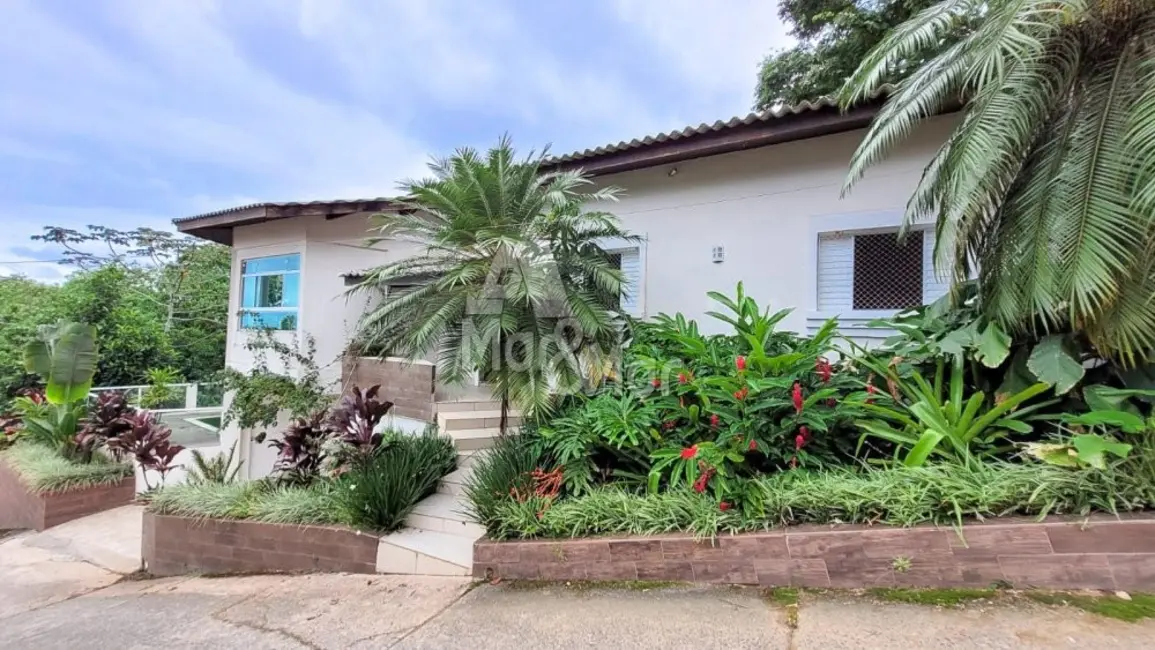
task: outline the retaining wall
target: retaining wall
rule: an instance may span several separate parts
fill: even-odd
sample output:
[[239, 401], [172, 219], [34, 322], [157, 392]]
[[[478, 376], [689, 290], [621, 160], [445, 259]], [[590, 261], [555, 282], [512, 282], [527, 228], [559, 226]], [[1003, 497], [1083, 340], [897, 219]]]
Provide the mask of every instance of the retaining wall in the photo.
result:
[[165, 576], [192, 573], [270, 573], [322, 572], [375, 573], [379, 537], [340, 527], [307, 526], [213, 519], [197, 519], [160, 515], [145, 511], [143, 523], [142, 554], [146, 570], [154, 575]]
[[361, 357], [344, 357], [342, 371], [342, 382], [345, 387], [356, 386], [366, 389], [374, 385], [381, 385], [380, 398], [394, 402], [393, 415], [429, 422], [434, 419], [435, 387], [435, 365], [422, 361], [410, 363], [402, 360]]
[[1145, 514], [1136, 516], [1035, 520], [1011, 519], [965, 525], [960, 529], [932, 526], [908, 528], [845, 526], [806, 526], [775, 532], [728, 535], [698, 541], [687, 535], [500, 542], [480, 539], [474, 549], [474, 577], [537, 580], [654, 580], [819, 588], [910, 587], [988, 587], [994, 584], [1039, 588], [1155, 591], [1155, 516]]
[[4, 461], [0, 459], [0, 529], [22, 529], [43, 530], [85, 516], [132, 503], [135, 498], [135, 481], [133, 477], [129, 477], [116, 484], [63, 492], [35, 493], [27, 488], [17, 472]]

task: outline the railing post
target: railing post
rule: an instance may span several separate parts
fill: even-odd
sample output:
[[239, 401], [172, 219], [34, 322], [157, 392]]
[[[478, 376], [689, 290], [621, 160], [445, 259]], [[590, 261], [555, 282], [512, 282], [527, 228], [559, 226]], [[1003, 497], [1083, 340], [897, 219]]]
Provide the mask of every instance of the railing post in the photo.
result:
[[198, 406], [198, 384], [194, 383], [186, 384], [185, 407], [186, 410], [196, 410]]

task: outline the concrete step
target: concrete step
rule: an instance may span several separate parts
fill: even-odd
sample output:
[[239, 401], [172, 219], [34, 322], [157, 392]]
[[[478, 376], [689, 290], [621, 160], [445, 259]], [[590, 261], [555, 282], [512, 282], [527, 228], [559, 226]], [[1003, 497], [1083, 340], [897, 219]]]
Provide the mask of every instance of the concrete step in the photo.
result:
[[494, 441], [501, 436], [500, 431], [496, 426], [491, 428], [475, 429], [461, 429], [448, 431], [446, 434], [453, 439], [456, 448], [460, 451], [473, 451], [487, 449], [494, 446]]
[[463, 496], [437, 493], [421, 501], [406, 519], [405, 524], [411, 528], [444, 533], [475, 539], [485, 533], [484, 528], [465, 514], [467, 507]]
[[441, 413], [471, 411], [500, 411], [501, 405], [500, 401], [449, 401], [435, 403], [435, 413]]
[[462, 467], [443, 477], [438, 485], [437, 492], [441, 494], [454, 495], [462, 495], [464, 491], [464, 485], [468, 480], [472, 472], [470, 467]]
[[433, 531], [406, 528], [380, 539], [377, 556], [377, 573], [419, 575], [470, 576], [472, 568], [474, 538]]
[[[495, 411], [466, 411], [442, 412], [437, 415], [437, 422], [440, 433], [450, 435], [456, 430], [495, 428], [500, 427], [501, 417], [500, 409]], [[521, 418], [519, 413], [515, 411], [509, 411], [507, 424], [510, 429], [515, 428], [521, 424]]]

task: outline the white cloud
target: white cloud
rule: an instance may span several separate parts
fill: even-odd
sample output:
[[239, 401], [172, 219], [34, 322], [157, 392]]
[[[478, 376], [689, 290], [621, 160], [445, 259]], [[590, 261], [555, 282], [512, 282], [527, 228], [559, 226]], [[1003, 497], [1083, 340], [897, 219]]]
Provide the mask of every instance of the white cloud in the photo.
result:
[[764, 0], [729, 0], [723, 3], [704, 3], [699, 0], [615, 0], [615, 8], [620, 19], [633, 26], [658, 49], [681, 75], [688, 93], [697, 91], [705, 109], [716, 111], [714, 116], [701, 116], [702, 120], [718, 119], [748, 112], [752, 103], [759, 62], [773, 49], [790, 46], [793, 41], [777, 14], [777, 2]]

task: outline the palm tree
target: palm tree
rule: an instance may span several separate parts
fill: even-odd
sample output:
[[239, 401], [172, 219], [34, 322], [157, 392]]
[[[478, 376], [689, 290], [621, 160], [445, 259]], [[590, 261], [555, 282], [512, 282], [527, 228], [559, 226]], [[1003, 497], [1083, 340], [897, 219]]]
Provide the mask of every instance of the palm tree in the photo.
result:
[[583, 368], [595, 367], [615, 348], [620, 334], [618, 306], [624, 285], [622, 272], [599, 243], [611, 238], [633, 241], [610, 213], [583, 209], [587, 204], [616, 200], [617, 188], [596, 189], [579, 171], [542, 171], [543, 154], [518, 159], [507, 136], [484, 155], [465, 147], [447, 159], [430, 164], [433, 177], [402, 184], [406, 196], [397, 213], [378, 215], [380, 237], [418, 242], [420, 254], [371, 270], [353, 291], [378, 292], [392, 284], [416, 285], [411, 291], [389, 296], [361, 317], [358, 337], [362, 345], [397, 356], [420, 359], [436, 353], [439, 378], [459, 383], [479, 369], [502, 403], [501, 429], [505, 430], [510, 402], [530, 417], [547, 414], [552, 406], [551, 394], [580, 387]]
[[[865, 59], [842, 91], [844, 107], [861, 100], [878, 87], [890, 70], [928, 50], [942, 50], [901, 83], [879, 113], [852, 159], [846, 191], [922, 121], [961, 99], [967, 106], [960, 123], [930, 162], [906, 209], [905, 225], [928, 216], [936, 219], [936, 264], [951, 268], [959, 281], [977, 270], [985, 312], [1020, 333], [1070, 328], [1083, 331], [1102, 353], [1131, 364], [1147, 359], [1155, 346], [1155, 0], [945, 0], [898, 27]], [[958, 43], [942, 48], [943, 39], [965, 20], [973, 27]]]

